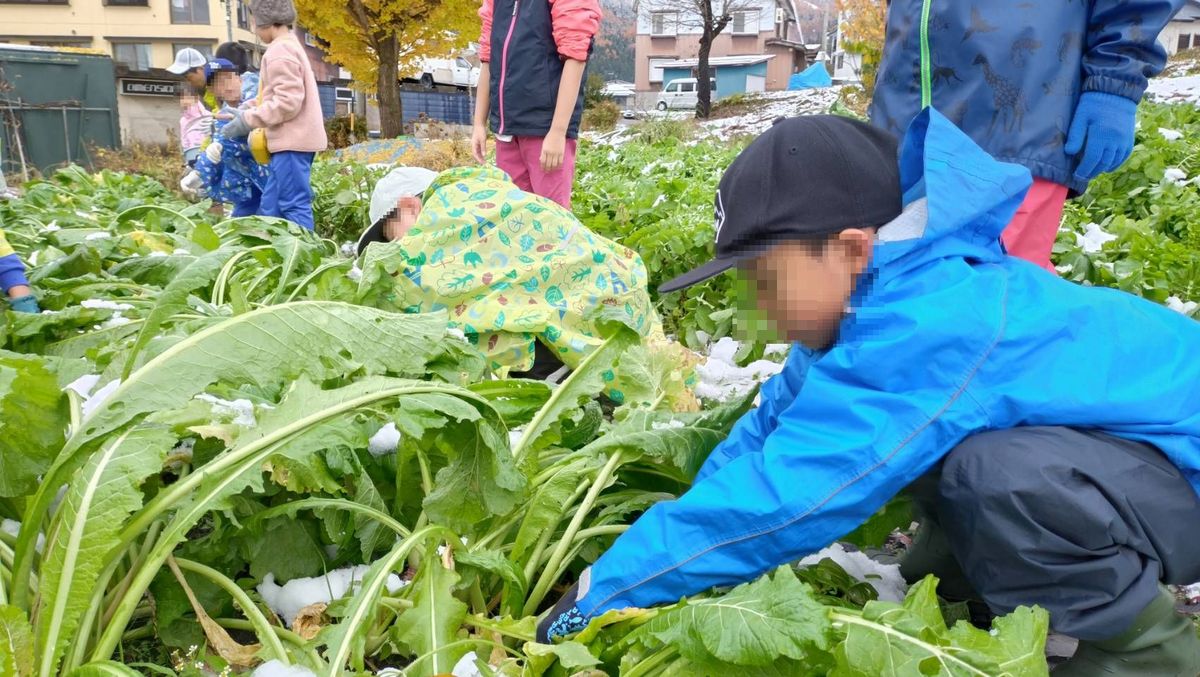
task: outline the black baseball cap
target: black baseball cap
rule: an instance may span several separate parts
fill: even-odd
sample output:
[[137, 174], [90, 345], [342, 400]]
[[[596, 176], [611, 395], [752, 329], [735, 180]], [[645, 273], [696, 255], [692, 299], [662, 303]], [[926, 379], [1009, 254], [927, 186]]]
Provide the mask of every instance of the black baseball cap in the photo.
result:
[[879, 227], [898, 217], [902, 210], [897, 138], [892, 134], [855, 119], [834, 115], [815, 115], [781, 119], [744, 149], [724, 173], [715, 198], [715, 259], [658, 287], [660, 293], [668, 293], [702, 282], [736, 265], [740, 261], [753, 258], [782, 241], [808, 238], [852, 228]]

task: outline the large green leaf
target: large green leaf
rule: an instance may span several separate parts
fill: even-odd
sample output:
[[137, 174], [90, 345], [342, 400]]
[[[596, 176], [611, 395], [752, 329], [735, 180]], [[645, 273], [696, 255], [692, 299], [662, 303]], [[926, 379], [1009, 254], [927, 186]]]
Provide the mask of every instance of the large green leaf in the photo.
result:
[[100, 438], [149, 413], [180, 407], [215, 381], [263, 387], [291, 380], [305, 373], [317, 380], [343, 377], [354, 372], [410, 374], [422, 374], [425, 363], [445, 334], [445, 316], [438, 314], [399, 316], [367, 308], [324, 302], [302, 302], [270, 307], [231, 318], [178, 342], [137, 370], [83, 421], [45, 475], [33, 501], [28, 503], [23, 522], [32, 527], [19, 538], [14, 569], [15, 590], [13, 599], [19, 607], [27, 603], [29, 590], [25, 585], [34, 559], [33, 540], [57, 489], [82, 459], [82, 453]]
[[455, 386], [383, 377], [373, 377], [333, 390], [314, 390], [311, 384], [297, 382], [276, 408], [266, 413], [252, 433], [241, 435], [236, 446], [200, 467], [190, 475], [160, 492], [125, 528], [121, 539], [131, 541], [147, 530], [154, 521], [173, 510], [173, 515], [136, 574], [125, 597], [94, 654], [98, 658], [115, 649], [122, 628], [132, 614], [138, 597], [149, 584], [157, 570], [194, 525], [209, 511], [228, 508], [231, 499], [247, 488], [259, 492], [263, 490], [261, 465], [273, 456], [298, 447], [315, 451], [323, 448], [326, 440], [335, 439], [354, 413], [362, 408], [377, 407], [404, 410], [410, 397], [417, 398], [431, 393], [454, 394], [485, 407], [476, 395]]
[[134, 429], [110, 439], [91, 457], [72, 481], [53, 522], [42, 563], [36, 619], [39, 674], [52, 675], [66, 644], [74, 638], [81, 616], [87, 608], [107, 558], [119, 543], [118, 535], [127, 517], [142, 505], [141, 485], [148, 477], [161, 471], [163, 462], [176, 440], [176, 436], [164, 427]]
[[544, 539], [548, 542], [553, 533], [547, 534], [547, 530], [554, 530], [571, 506], [571, 497], [577, 493], [582, 482], [595, 476], [604, 462], [595, 456], [583, 455], [555, 466], [548, 476], [544, 474], [542, 480], [535, 488], [533, 498], [522, 507], [520, 526], [509, 556], [513, 562], [524, 567], [527, 561], [527, 552], [538, 542]]
[[479, 529], [483, 520], [508, 513], [515, 505], [527, 486], [527, 479], [518, 468], [508, 449], [504, 435], [492, 424], [485, 422], [474, 426], [459, 425], [448, 429], [438, 439], [439, 446], [450, 461], [435, 474], [433, 491], [426, 497], [423, 505], [432, 521], [470, 534]]
[[875, 601], [867, 604], [861, 615], [839, 610], [831, 612], [834, 620], [845, 631], [845, 638], [834, 651], [837, 663], [833, 676], [899, 677], [907, 675], [922, 675], [946, 677], [1035, 677], [1049, 674], [1043, 651], [1049, 618], [1044, 610], [1021, 608], [1008, 619], [998, 620], [993, 632], [982, 631], [961, 620], [950, 630], [942, 618], [936, 594], [936, 578], [929, 576], [912, 588], [902, 604]]
[[[435, 534], [447, 532], [439, 527], [427, 527], [398, 542], [388, 554], [371, 565], [341, 617], [340, 623], [324, 627], [316, 641], [327, 646], [326, 656], [332, 668], [331, 674], [338, 674], [347, 663], [353, 660], [355, 669], [361, 670], [366, 639], [367, 626], [374, 618], [380, 597], [384, 590], [388, 576], [399, 567], [412, 550]], [[437, 637], [444, 626], [444, 617], [440, 615], [427, 615], [426, 622], [431, 623], [428, 636]], [[429, 599], [437, 602], [438, 589], [431, 589]], [[426, 558], [428, 568], [437, 558]]]
[[32, 674], [34, 666], [33, 639], [32, 629], [24, 613], [15, 607], [5, 605], [0, 607], [0, 674], [15, 677], [27, 677]]
[[193, 292], [201, 288], [208, 287], [224, 265], [235, 254], [234, 250], [227, 248], [221, 248], [194, 259], [190, 262], [188, 266], [178, 273], [156, 298], [155, 305], [147, 315], [134, 342], [127, 355], [122, 378], [128, 379], [136, 364], [138, 355], [145, 346], [158, 332], [163, 323], [171, 316], [187, 309], [187, 297]]
[[669, 645], [676, 647], [683, 657], [696, 665], [727, 666], [768, 666], [783, 657], [811, 664], [819, 663], [832, 644], [832, 628], [826, 608], [813, 598], [810, 588], [799, 581], [791, 569], [785, 566], [753, 582], [736, 587], [725, 595], [688, 601], [659, 614], [635, 632], [642, 642], [656, 646]]
[[0, 497], [20, 497], [31, 493], [37, 488], [39, 477], [51, 464], [62, 445], [68, 417], [67, 402], [60, 388], [58, 380], [43, 358], [0, 351], [0, 469]]
[[412, 597], [413, 607], [402, 612], [393, 627], [392, 636], [397, 642], [408, 649], [410, 654], [421, 658], [406, 668], [406, 674], [416, 677], [427, 677], [448, 673], [462, 655], [466, 653], [467, 646], [450, 647], [467, 615], [467, 606], [452, 595], [459, 578], [457, 573], [443, 566], [439, 558], [429, 557], [422, 561], [421, 569], [412, 584]]
[[604, 389], [608, 382], [606, 375], [621, 356], [633, 346], [637, 345], [640, 339], [637, 333], [623, 324], [614, 323], [606, 326], [611, 332], [606, 340], [589, 354], [561, 385], [556, 388], [546, 403], [526, 427], [513, 449], [513, 454], [520, 458], [537, 446], [538, 442], [548, 433], [561, 417], [578, 408], [581, 402], [593, 398]]

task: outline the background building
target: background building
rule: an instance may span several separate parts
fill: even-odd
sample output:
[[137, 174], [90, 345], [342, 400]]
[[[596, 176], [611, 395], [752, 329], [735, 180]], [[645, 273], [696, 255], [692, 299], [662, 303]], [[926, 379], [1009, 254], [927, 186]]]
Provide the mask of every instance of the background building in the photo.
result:
[[[768, 90], [786, 89], [790, 75], [807, 67], [810, 60], [797, 19], [796, 9], [790, 0], [737, 0], [736, 4], [728, 4], [733, 19], [713, 43], [709, 58], [739, 57], [728, 61], [739, 64], [766, 65], [761, 75], [756, 71], [749, 79], [753, 87]], [[648, 0], [639, 4], [635, 48], [635, 88], [640, 93], [660, 91], [664, 83], [664, 68], [672, 68], [673, 75], [697, 58], [701, 31], [694, 5], [684, 0]], [[724, 96], [744, 89], [747, 79], [744, 73], [738, 74], [743, 84], [739, 88], [735, 83], [725, 86], [717, 72], [718, 88]]]

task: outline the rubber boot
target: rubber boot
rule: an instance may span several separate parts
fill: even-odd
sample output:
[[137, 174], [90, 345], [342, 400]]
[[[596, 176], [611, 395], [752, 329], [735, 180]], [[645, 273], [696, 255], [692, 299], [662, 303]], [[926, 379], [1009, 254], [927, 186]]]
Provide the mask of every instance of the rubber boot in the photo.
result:
[[1074, 656], [1054, 670], [1054, 677], [1195, 677], [1200, 674], [1200, 637], [1191, 619], [1176, 612], [1174, 595], [1164, 587], [1150, 605], [1140, 613], [1129, 630], [1108, 640], [1091, 642], [1081, 641]]

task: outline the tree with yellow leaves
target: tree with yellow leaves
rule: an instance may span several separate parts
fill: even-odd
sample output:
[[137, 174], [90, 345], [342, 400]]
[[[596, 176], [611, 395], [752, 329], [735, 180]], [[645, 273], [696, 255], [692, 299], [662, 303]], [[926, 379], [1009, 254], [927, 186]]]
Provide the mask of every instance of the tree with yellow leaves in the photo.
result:
[[384, 137], [395, 137], [403, 133], [402, 111], [399, 93], [399, 74], [402, 66], [415, 66], [422, 58], [443, 56], [466, 45], [479, 31], [475, 2], [471, 0], [295, 0], [300, 23], [311, 33], [327, 43], [326, 51], [331, 61], [349, 70], [358, 86], [377, 94], [380, 108], [381, 132]]
[[837, 0], [836, 5], [839, 15], [842, 43], [839, 47], [844, 51], [861, 56], [859, 75], [868, 94], [873, 91], [875, 77], [881, 58], [885, 39], [886, 7], [886, 0]]

